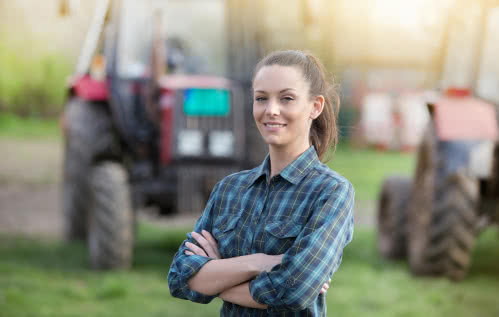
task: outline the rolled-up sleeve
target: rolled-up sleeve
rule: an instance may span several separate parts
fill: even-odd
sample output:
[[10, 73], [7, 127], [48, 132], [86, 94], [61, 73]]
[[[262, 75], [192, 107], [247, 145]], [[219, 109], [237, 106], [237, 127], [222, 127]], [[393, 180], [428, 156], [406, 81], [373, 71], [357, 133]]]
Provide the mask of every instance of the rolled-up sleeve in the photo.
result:
[[269, 305], [269, 310], [273, 312], [284, 311], [297, 311], [305, 309], [311, 305], [318, 296], [323, 285], [338, 268], [341, 262], [343, 249], [353, 238], [353, 215], [354, 189], [348, 181], [336, 183], [332, 190], [324, 190], [314, 204], [312, 214], [293, 244], [284, 255], [281, 265], [274, 267], [272, 271], [262, 273], [250, 282], [250, 292], [253, 298], [259, 303]]
[[[200, 303], [209, 303], [217, 296], [211, 296], [205, 295], [190, 289], [187, 284], [188, 280], [198, 272], [211, 258], [195, 255], [187, 255], [183, 252], [188, 249], [185, 245], [187, 241], [196, 244], [198, 243], [192, 238], [191, 233], [187, 233], [187, 240], [184, 240], [179, 249], [175, 255], [167, 277], [169, 289], [172, 296]], [[214, 205], [217, 192], [218, 184], [212, 192], [201, 217], [198, 220], [193, 231], [200, 233], [203, 229], [211, 233], [211, 211]]]

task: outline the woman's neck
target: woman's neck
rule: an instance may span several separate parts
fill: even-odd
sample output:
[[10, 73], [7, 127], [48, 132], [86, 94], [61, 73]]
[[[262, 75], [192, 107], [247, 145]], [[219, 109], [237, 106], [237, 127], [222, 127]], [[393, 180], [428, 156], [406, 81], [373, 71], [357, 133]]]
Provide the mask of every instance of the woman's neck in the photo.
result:
[[280, 147], [269, 145], [270, 164], [270, 178], [278, 174], [287, 166], [291, 163], [302, 154], [310, 147], [310, 144], [305, 144], [296, 148], [284, 147]]

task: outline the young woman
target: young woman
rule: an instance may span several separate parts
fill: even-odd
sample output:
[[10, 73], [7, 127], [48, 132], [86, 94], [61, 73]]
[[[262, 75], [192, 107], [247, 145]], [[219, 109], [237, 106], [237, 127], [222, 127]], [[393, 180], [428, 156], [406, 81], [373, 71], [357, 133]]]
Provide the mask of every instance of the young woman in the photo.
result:
[[336, 110], [332, 98], [334, 91], [326, 79], [324, 68], [314, 56], [300, 51], [279, 51], [266, 56], [256, 67], [253, 83], [253, 116], [260, 133], [269, 147], [269, 154], [259, 167], [227, 176], [215, 186], [204, 211], [193, 231], [184, 242], [175, 256], [168, 275], [169, 288], [173, 296], [206, 304], [218, 295], [224, 302], [220, 316], [267, 316], [275, 314], [282, 316], [326, 316], [325, 292], [329, 286], [330, 278], [340, 265], [343, 248], [352, 240], [354, 191], [352, 185], [344, 178], [320, 162], [337, 141]]

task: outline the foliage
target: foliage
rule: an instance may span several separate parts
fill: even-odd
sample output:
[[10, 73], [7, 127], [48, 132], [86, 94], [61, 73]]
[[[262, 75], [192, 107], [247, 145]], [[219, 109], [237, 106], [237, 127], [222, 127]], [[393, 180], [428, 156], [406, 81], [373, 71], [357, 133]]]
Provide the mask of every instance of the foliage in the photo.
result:
[[53, 115], [60, 111], [62, 105], [65, 97], [65, 91], [64, 89], [67, 76], [71, 73], [70, 64], [66, 57], [59, 55], [49, 53], [31, 54], [24, 49], [16, 48], [3, 38], [6, 38], [0, 34], [0, 111], [6, 111], [25, 116], [30, 115]]
[[[28, 316], [176, 316], [217, 316], [221, 303], [218, 299], [208, 305], [196, 304], [170, 297], [166, 279], [168, 269], [175, 251], [183, 239], [187, 230], [179, 229], [164, 229], [154, 226], [142, 224], [139, 228], [133, 268], [128, 272], [96, 272], [89, 269], [84, 245], [80, 243], [67, 244], [49, 239], [33, 239], [0, 235], [0, 315], [13, 317]], [[357, 230], [354, 241], [345, 249], [342, 267], [333, 277], [332, 287], [328, 293], [328, 316], [455, 316], [498, 316], [497, 291], [499, 283], [499, 250], [498, 229], [491, 229], [478, 239], [470, 275], [462, 283], [455, 283], [439, 278], [416, 278], [410, 275], [405, 262], [390, 262], [380, 258], [375, 249], [374, 232], [370, 230]]]

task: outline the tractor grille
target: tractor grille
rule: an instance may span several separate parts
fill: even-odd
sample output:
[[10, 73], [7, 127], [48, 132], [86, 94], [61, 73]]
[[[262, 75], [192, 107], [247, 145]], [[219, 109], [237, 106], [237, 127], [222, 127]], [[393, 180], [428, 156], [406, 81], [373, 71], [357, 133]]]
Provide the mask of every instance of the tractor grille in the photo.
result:
[[174, 121], [174, 130], [173, 151], [174, 159], [179, 160], [181, 159], [223, 161], [230, 161], [235, 162], [241, 160], [244, 143], [245, 124], [243, 118], [244, 109], [242, 103], [237, 101], [236, 97], [237, 92], [231, 91], [229, 95], [229, 105], [228, 110], [215, 110], [220, 113], [214, 114], [193, 114], [186, 110], [185, 91], [177, 91]]

